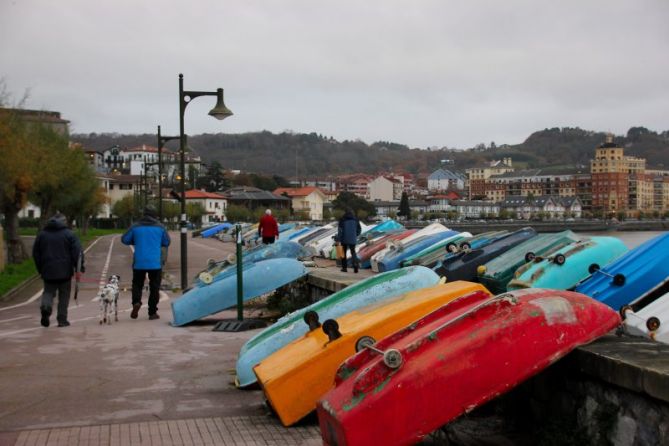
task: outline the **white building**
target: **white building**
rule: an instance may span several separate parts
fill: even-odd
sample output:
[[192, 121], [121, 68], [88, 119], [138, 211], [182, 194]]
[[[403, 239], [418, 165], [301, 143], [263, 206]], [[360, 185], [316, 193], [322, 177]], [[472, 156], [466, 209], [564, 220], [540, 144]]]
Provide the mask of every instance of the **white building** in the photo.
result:
[[427, 182], [428, 186], [428, 190], [433, 191], [458, 190], [463, 190], [465, 187], [466, 178], [462, 175], [449, 170], [440, 168], [428, 176]]
[[370, 201], [389, 201], [400, 200], [401, 198], [404, 186], [403, 181], [397, 178], [392, 178], [384, 176], [379, 176], [368, 183], [368, 196]]
[[194, 189], [185, 192], [185, 198], [187, 203], [197, 203], [201, 205], [205, 211], [205, 213], [202, 218], [202, 223], [204, 224], [216, 222], [221, 222], [225, 220], [225, 214], [227, 207], [227, 201], [225, 197], [217, 193]]

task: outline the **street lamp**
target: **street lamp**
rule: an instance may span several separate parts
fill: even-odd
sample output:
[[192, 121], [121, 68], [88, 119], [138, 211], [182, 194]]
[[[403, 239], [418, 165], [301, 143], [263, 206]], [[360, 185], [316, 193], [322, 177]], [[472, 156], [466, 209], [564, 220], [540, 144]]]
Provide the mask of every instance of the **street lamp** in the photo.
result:
[[162, 159], [162, 150], [165, 143], [171, 140], [176, 140], [181, 138], [178, 136], [161, 136], [161, 127], [159, 124], [157, 127], [158, 149], [158, 191], [159, 199], [158, 206], [159, 220], [162, 224], [163, 220], [163, 205], [162, 182], [162, 174], [163, 176], [162, 167], [163, 166]]
[[218, 88], [215, 92], [197, 91], [184, 91], [183, 86], [183, 74], [179, 74], [180, 135], [180, 168], [181, 216], [180, 228], [181, 256], [181, 287], [183, 291], [188, 287], [187, 270], [187, 223], [185, 193], [185, 146], [184, 117], [186, 106], [195, 98], [201, 96], [217, 96], [217, 102], [214, 108], [208, 114], [219, 120], [222, 120], [234, 114], [225, 106], [223, 99], [223, 88]]

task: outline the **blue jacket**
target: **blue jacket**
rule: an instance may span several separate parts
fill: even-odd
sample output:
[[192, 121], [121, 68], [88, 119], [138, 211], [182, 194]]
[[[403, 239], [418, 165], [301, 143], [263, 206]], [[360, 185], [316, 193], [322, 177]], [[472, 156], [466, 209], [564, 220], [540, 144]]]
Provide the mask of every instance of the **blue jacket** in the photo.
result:
[[159, 270], [162, 268], [161, 255], [161, 247], [168, 247], [170, 243], [170, 238], [167, 232], [157, 219], [148, 216], [144, 216], [127, 231], [122, 237], [122, 243], [126, 245], [134, 245], [133, 269], [138, 270]]
[[355, 216], [351, 213], [347, 213], [339, 220], [338, 227], [338, 238], [339, 242], [343, 245], [356, 245], [357, 240], [357, 236], [361, 234], [361, 227], [359, 222]]

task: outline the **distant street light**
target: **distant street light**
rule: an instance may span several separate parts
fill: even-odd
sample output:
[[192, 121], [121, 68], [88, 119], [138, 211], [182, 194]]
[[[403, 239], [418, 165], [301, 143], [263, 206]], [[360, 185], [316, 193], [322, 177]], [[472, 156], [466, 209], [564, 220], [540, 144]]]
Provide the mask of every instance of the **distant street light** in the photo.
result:
[[234, 114], [224, 105], [223, 94], [223, 88], [218, 88], [215, 92], [199, 91], [184, 91], [183, 86], [183, 74], [179, 74], [180, 135], [180, 181], [181, 203], [180, 239], [181, 243], [181, 287], [182, 291], [186, 289], [188, 285], [187, 268], [187, 222], [185, 192], [185, 149], [186, 145], [184, 127], [184, 118], [186, 106], [195, 98], [201, 96], [217, 96], [217, 102], [214, 108], [208, 114], [219, 120], [224, 119]]
[[162, 178], [163, 174], [162, 169], [163, 164], [162, 161], [162, 150], [164, 145], [167, 141], [180, 139], [180, 136], [161, 136], [161, 127], [159, 124], [157, 127], [158, 149], [158, 191], [159, 199], [158, 206], [159, 220], [162, 224], [163, 220], [163, 205], [162, 182]]

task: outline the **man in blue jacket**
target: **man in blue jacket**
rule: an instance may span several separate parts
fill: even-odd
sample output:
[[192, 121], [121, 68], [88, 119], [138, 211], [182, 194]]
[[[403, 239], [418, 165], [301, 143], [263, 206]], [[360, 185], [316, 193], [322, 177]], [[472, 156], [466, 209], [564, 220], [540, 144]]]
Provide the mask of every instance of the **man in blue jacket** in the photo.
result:
[[[49, 318], [52, 312], [54, 298], [58, 295], [57, 317], [58, 327], [66, 327], [70, 325], [67, 318], [72, 276], [84, 271], [82, 249], [79, 241], [75, 234], [67, 227], [66, 217], [57, 212], [47, 223], [43, 230], [39, 233], [33, 245], [32, 255], [38, 272], [42, 276], [44, 287], [40, 305], [41, 317], [41, 325], [47, 328], [50, 324]], [[80, 268], [76, 270], [79, 263]]]
[[162, 247], [168, 247], [170, 243], [170, 237], [161, 223], [156, 218], [158, 212], [150, 205], [145, 208], [143, 217], [130, 228], [122, 237], [122, 243], [126, 245], [134, 245], [132, 289], [132, 307], [131, 318], [136, 319], [142, 304], [141, 299], [146, 275], [148, 275], [149, 281], [148, 315], [150, 320], [160, 319], [157, 312], [162, 271]]

